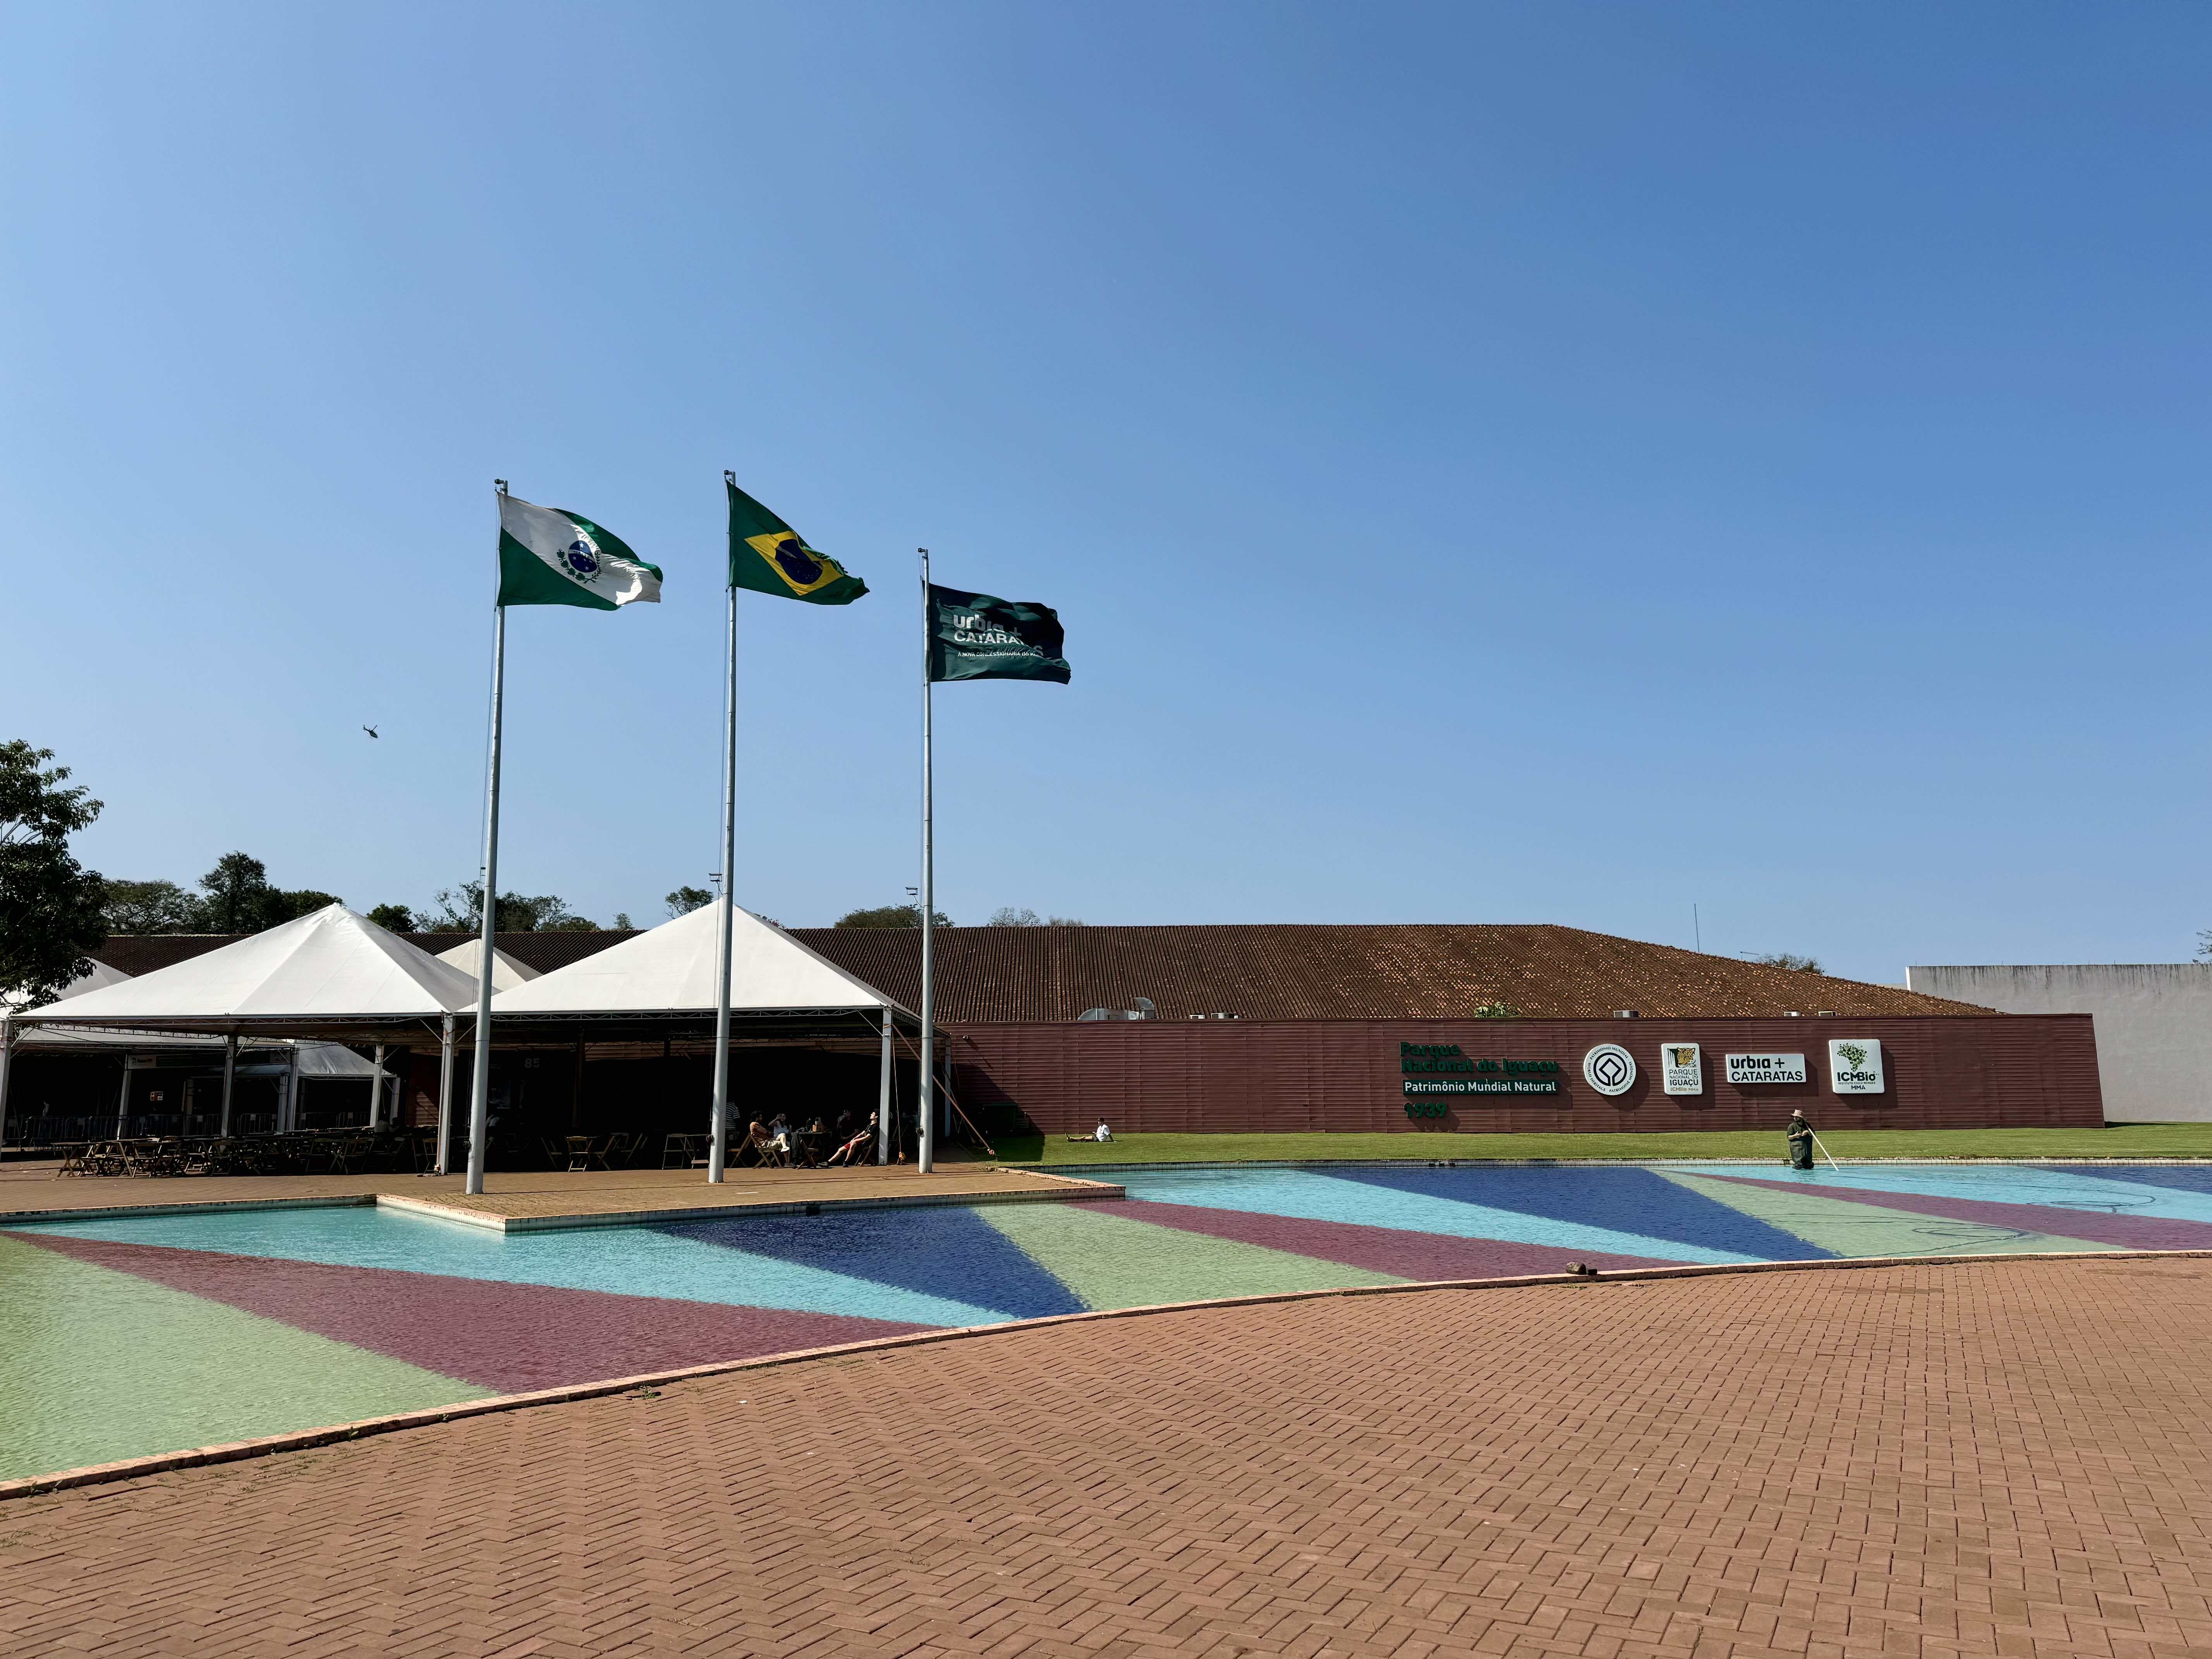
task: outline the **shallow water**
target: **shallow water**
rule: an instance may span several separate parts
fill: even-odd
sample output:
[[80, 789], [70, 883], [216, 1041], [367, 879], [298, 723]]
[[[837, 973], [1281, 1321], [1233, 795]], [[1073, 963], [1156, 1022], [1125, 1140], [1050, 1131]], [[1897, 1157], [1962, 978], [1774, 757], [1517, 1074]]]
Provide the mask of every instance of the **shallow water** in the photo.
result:
[[0, 1231], [0, 1478], [518, 1391], [942, 1327], [1223, 1296], [1558, 1271], [1571, 1260], [1600, 1266], [2017, 1251], [2212, 1247], [2212, 1169], [1855, 1165], [1842, 1170], [1682, 1163], [1675, 1165], [1137, 1170], [1119, 1176], [1129, 1201], [855, 1212], [503, 1236], [363, 1207], [90, 1220]]

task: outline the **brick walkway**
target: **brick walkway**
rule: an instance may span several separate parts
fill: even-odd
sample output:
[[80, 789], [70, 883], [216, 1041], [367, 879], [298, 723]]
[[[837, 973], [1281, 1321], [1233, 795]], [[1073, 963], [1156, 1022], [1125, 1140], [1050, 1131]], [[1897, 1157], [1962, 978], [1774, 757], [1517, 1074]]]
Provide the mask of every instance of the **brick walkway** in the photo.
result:
[[1319, 1299], [1100, 1320], [737, 1374], [627, 1396], [506, 1413], [339, 1446], [11, 1502], [0, 1508], [0, 1650], [9, 1654], [571, 1655], [2002, 1655], [2165, 1659], [2212, 1654], [2212, 1263], [2009, 1261]]

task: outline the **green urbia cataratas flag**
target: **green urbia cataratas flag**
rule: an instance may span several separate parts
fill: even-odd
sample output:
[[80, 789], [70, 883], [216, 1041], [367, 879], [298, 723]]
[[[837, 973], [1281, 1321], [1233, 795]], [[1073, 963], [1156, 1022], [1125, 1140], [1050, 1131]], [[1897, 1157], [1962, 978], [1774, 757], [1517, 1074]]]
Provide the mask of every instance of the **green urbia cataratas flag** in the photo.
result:
[[737, 487], [733, 477], [726, 477], [729, 508], [728, 542], [731, 586], [819, 605], [845, 605], [868, 592], [866, 583], [813, 548], [778, 516]]
[[1055, 611], [1046, 606], [932, 585], [929, 589], [929, 678], [934, 682], [991, 678], [1027, 679], [1068, 684], [1072, 672], [1063, 655], [1064, 633]]

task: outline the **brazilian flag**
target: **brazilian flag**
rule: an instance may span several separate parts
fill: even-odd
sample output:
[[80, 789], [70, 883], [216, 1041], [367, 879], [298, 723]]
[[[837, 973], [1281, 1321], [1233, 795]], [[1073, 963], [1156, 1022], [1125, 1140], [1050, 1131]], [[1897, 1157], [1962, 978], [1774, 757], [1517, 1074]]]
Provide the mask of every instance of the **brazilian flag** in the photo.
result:
[[868, 592], [864, 582], [807, 544], [804, 538], [770, 510], [738, 488], [732, 474], [725, 473], [729, 504], [729, 580], [733, 586], [820, 605], [846, 605]]

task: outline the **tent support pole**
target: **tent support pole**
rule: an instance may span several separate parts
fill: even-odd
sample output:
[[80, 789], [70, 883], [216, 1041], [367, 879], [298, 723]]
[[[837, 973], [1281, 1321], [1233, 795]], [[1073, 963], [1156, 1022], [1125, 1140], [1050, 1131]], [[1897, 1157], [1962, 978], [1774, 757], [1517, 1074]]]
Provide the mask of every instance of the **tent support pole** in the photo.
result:
[[[731, 1008], [734, 910], [734, 812], [736, 727], [737, 586], [732, 580], [726, 595], [725, 717], [720, 861], [720, 909], [717, 938], [717, 1000], [708, 1182], [717, 1185], [724, 1181], [726, 1162], [732, 1012]], [[733, 487], [735, 476], [725, 473]]]
[[927, 549], [919, 549], [923, 628], [922, 692], [921, 890], [920, 896], [921, 940], [921, 1035], [917, 1168], [925, 1176], [933, 1170], [934, 1138], [933, 1120], [933, 861], [931, 648], [933, 623]]
[[114, 1138], [119, 1140], [126, 1137], [126, 1115], [129, 1103], [131, 1065], [130, 1054], [126, 1052], [122, 1057], [123, 1064], [122, 1084], [118, 1093], [116, 1127]]
[[887, 1006], [883, 1011], [880, 1056], [876, 1163], [879, 1165], [888, 1164], [890, 1138], [893, 1131], [892, 1084], [894, 1061], [893, 1042], [893, 1013]]
[[301, 1086], [301, 1051], [298, 1041], [294, 1039], [289, 1049], [290, 1060], [286, 1082], [283, 1128], [289, 1133], [300, 1128]]
[[8, 1013], [0, 1011], [0, 1158], [5, 1158], [8, 1098], [13, 1054], [16, 1036], [16, 1027]]
[[236, 1064], [239, 1049], [239, 1036], [234, 1032], [226, 1036], [219, 1131], [221, 1138], [228, 1139], [232, 1133], [233, 1098]]
[[374, 1060], [374, 1073], [370, 1082], [368, 1127], [373, 1130], [379, 1127], [385, 1076], [386, 1044], [380, 1042], [375, 1045]]
[[443, 1017], [438, 1104], [437, 1144], [433, 1173], [442, 1177], [448, 1173], [454, 1048], [455, 1018], [450, 1012]]
[[489, 751], [484, 865], [480, 935], [481, 942], [470, 1122], [471, 1133], [465, 1192], [471, 1194], [483, 1194], [488, 1130], [489, 1078], [491, 1053], [491, 1004], [495, 954], [495, 929], [497, 887], [497, 859], [504, 651], [505, 606], [495, 604]]

